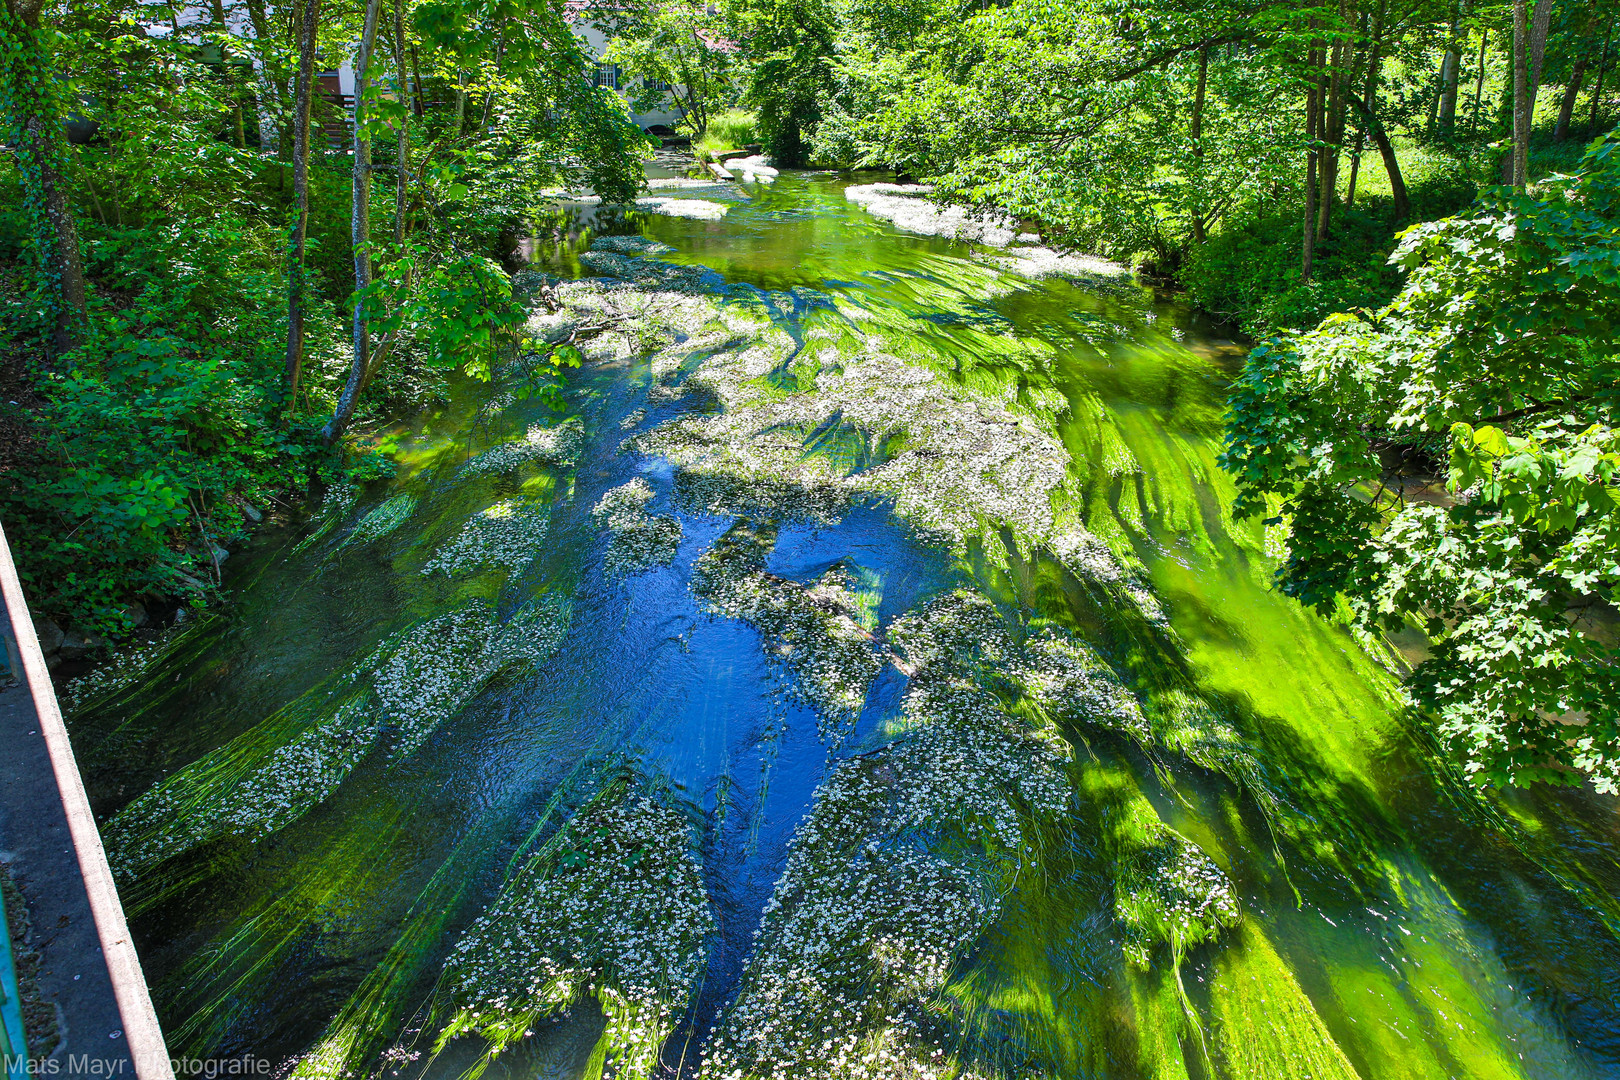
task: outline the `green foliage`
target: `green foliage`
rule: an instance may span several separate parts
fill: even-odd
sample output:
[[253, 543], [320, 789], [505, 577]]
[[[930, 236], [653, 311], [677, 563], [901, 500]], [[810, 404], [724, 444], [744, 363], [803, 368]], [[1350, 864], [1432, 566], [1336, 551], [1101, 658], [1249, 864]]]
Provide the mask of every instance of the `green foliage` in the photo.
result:
[[[40, 332], [58, 318], [60, 273], [51, 253], [56, 247], [56, 231], [46, 211], [45, 177], [65, 175], [67, 163], [61, 136], [62, 91], [47, 49], [48, 32], [28, 26], [15, 16], [9, 4], [0, 6], [0, 142], [12, 150], [20, 186], [20, 205], [26, 221], [27, 252], [34, 279], [29, 311]], [[41, 138], [41, 127], [53, 127], [52, 137]]]
[[[128, 605], [140, 598], [183, 597], [193, 604], [206, 602], [219, 580], [213, 548], [239, 539], [247, 524], [242, 502], [264, 510], [326, 463], [307, 423], [279, 423], [281, 352], [279, 333], [285, 311], [273, 232], [227, 212], [208, 228], [185, 231], [159, 226], [90, 229], [87, 265], [93, 277], [119, 282], [126, 291], [119, 306], [97, 306], [84, 344], [38, 386], [46, 404], [36, 421], [43, 447], [34, 461], [0, 479], [0, 504], [35, 602], [84, 626], [114, 633], [126, 627]], [[339, 360], [336, 336], [328, 331], [313, 343], [312, 353], [330, 361], [312, 392], [329, 395]]]
[[415, 345], [416, 353], [428, 366], [439, 369], [459, 368], [480, 379], [489, 379], [502, 349], [527, 316], [524, 307], [514, 299], [510, 279], [500, 267], [487, 257], [467, 254], [445, 259], [428, 243], [415, 243], [386, 261], [361, 300], [371, 314], [372, 330], [385, 337], [401, 332]]
[[698, 139], [693, 144], [694, 152], [701, 157], [710, 157], [725, 151], [739, 149], [758, 142], [760, 138], [757, 113], [742, 109], [730, 109], [712, 117]]
[[[20, 137], [26, 117], [74, 115], [95, 137], [45, 163], [68, 179], [92, 290], [90, 318], [78, 348], [35, 375], [42, 407], [26, 419], [34, 437], [27, 464], [0, 476], [0, 504], [36, 603], [80, 627], [116, 634], [135, 600], [208, 601], [221, 584], [214, 550], [244, 536], [244, 502], [262, 510], [298, 499], [311, 480], [374, 476], [380, 464], [361, 451], [322, 449], [319, 433], [343, 380], [352, 307], [363, 305], [380, 368], [356, 415], [373, 423], [432, 398], [452, 368], [488, 378], [524, 316], [500, 263], [551, 185], [583, 183], [620, 202], [636, 194], [647, 144], [617, 95], [581, 78], [588, 60], [562, 6], [544, 2], [433, 0], [406, 4], [408, 62], [423, 75], [423, 97], [443, 99], [464, 73], [467, 122], [457, 131], [449, 108], [416, 115], [407, 98], [376, 89], [401, 83], [386, 9], [360, 126], [374, 145], [370, 230], [375, 283], [357, 296], [351, 234], [351, 158], [317, 135], [311, 151], [306, 351], [298, 398], [286, 401], [282, 381], [287, 322], [285, 247], [292, 197], [290, 80], [296, 61], [289, 6], [265, 0], [253, 34], [238, 36], [197, 8], [175, 13], [176, 32], [158, 36], [127, 31], [152, 13], [125, 0], [47, 8], [38, 30], [0, 12], [0, 140], [23, 149], [0, 165], [0, 249], [12, 303], [0, 316], [0, 353], [9, 364], [37, 354], [56, 321], [52, 227], [43, 212], [33, 143]], [[350, 55], [360, 12], [325, 10], [318, 43], [326, 56]], [[536, 395], [555, 394], [558, 360], [544, 360], [531, 380]], [[317, 100], [314, 123], [342, 122], [342, 114]], [[244, 145], [262, 129], [277, 158]]]
[[801, 166], [809, 160], [811, 135], [822, 116], [822, 104], [832, 87], [834, 55], [840, 32], [837, 9], [825, 0], [741, 0], [735, 15], [738, 32], [748, 47], [753, 64], [749, 72], [744, 100], [756, 109], [759, 132], [771, 157], [780, 165]]
[[641, 112], [667, 108], [671, 99], [686, 112], [685, 123], [699, 133], [712, 124], [716, 112], [735, 100], [736, 48], [726, 40], [723, 18], [714, 8], [681, 0], [655, 0], [643, 7], [625, 8], [629, 14], [611, 43], [605, 58], [621, 65], [626, 73], [641, 80], [632, 94], [632, 106]]
[[1299, 212], [1279, 207], [1266, 212], [1257, 206], [1191, 252], [1179, 275], [1190, 299], [1203, 309], [1234, 322], [1253, 335], [1313, 327], [1332, 312], [1382, 306], [1399, 290], [1400, 277], [1387, 261], [1394, 242], [1383, 208], [1357, 209], [1339, 214], [1329, 242], [1318, 249], [1312, 282], [1300, 283], [1301, 222]]
[[[1620, 581], [1620, 442], [1615, 433], [1620, 309], [1620, 139], [1611, 134], [1591, 145], [1579, 175], [1549, 180], [1532, 196], [1498, 192], [1467, 214], [1407, 231], [1392, 259], [1409, 275], [1400, 296], [1375, 314], [1335, 314], [1310, 333], [1266, 342], [1253, 352], [1232, 396], [1224, 463], [1236, 476], [1242, 514], [1277, 507], [1291, 529], [1281, 588], [1326, 612], [1346, 601], [1356, 621], [1372, 631], [1422, 627], [1433, 647], [1407, 680], [1415, 702], [1479, 783], [1570, 782], [1584, 774], [1606, 792], [1620, 786], [1620, 659], [1611, 624]], [[1441, 449], [1449, 462], [1443, 496], [1418, 499], [1424, 479], [1405, 466], [1414, 448]]]

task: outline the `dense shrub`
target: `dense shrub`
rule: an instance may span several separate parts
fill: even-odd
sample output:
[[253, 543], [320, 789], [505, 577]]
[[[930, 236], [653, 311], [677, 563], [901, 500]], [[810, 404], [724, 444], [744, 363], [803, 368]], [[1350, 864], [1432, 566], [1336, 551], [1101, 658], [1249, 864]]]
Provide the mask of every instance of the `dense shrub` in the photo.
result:
[[[312, 471], [330, 462], [311, 420], [283, 416], [281, 385], [285, 313], [277, 231], [227, 211], [208, 223], [107, 226], [90, 219], [84, 223], [87, 272], [98, 290], [84, 343], [34, 378], [42, 403], [31, 420], [37, 442], [29, 459], [0, 476], [0, 510], [38, 606], [82, 626], [113, 632], [124, 627], [131, 602], [150, 596], [203, 598], [218, 581], [215, 548], [241, 537], [248, 507], [264, 508], [307, 485]], [[331, 398], [344, 363], [341, 323], [330, 315], [313, 321], [307, 366], [309, 398], [324, 406]], [[0, 344], [11, 357], [37, 328], [27, 305], [9, 308], [0, 327]]]

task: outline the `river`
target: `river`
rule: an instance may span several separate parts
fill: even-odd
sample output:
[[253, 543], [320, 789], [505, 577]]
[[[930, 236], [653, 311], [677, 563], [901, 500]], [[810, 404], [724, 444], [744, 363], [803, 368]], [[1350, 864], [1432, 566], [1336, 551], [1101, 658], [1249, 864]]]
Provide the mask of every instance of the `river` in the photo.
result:
[[[863, 178], [792, 174], [768, 185], [658, 187], [655, 198], [697, 201], [633, 214], [574, 204], [561, 243], [530, 243], [533, 345], [488, 383], [458, 382], [452, 406], [383, 441], [398, 472], [362, 488], [332, 490], [305, 526], [268, 529], [228, 564], [236, 602], [85, 688], [71, 725], [158, 1006], [176, 1055], [261, 1057], [296, 1075], [846, 1077], [1620, 1078], [1620, 810], [1582, 790], [1475, 794], [1401, 714], [1396, 654], [1307, 612], [1272, 589], [1277, 528], [1230, 517], [1231, 485], [1218, 469], [1223, 392], [1242, 351], [1187, 311], [1097, 264], [904, 232], [845, 196]], [[565, 340], [583, 356], [554, 404], [531, 358]]]

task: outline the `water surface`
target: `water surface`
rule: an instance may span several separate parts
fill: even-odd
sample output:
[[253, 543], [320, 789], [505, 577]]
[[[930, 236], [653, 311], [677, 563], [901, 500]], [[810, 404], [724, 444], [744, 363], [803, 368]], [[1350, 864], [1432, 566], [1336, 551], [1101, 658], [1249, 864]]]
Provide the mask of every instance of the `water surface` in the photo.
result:
[[[1230, 745], [1145, 743], [1099, 725], [1056, 725], [1072, 752], [1060, 772], [1072, 792], [1061, 815], [1020, 809], [1026, 851], [983, 856], [999, 897], [988, 925], [954, 950], [944, 982], [903, 1002], [907, 1020], [937, 1034], [941, 1055], [866, 1073], [1094, 1077], [1620, 1077], [1620, 816], [1615, 801], [1580, 791], [1475, 796], [1402, 717], [1390, 651], [1304, 611], [1270, 587], [1280, 537], [1230, 516], [1231, 488], [1216, 466], [1224, 386], [1239, 350], [1190, 313], [1137, 287], [1023, 278], [1000, 267], [995, 251], [899, 232], [842, 197], [850, 177], [791, 176], [744, 191], [721, 221], [586, 211], [562, 246], [531, 245], [538, 267], [572, 279], [593, 272], [581, 253], [604, 233], [638, 233], [669, 246], [664, 262], [708, 269], [711, 294], [795, 342], [770, 376], [773, 394], [814, 394], [797, 357], [858, 338], [1031, 419], [1063, 448], [1075, 512], [1127, 573], [1141, 604], [1002, 521], [951, 544], [875, 497], [811, 518], [789, 512], [709, 513], [678, 497], [678, 467], [624, 441], [714, 401], [665, 394], [646, 354], [608, 350], [570, 376], [565, 412], [505, 396], [509, 383], [458, 385], [455, 404], [397, 441], [398, 474], [302, 529], [269, 531], [232, 562], [235, 608], [184, 636], [129, 689], [91, 703], [74, 728], [98, 810], [108, 817], [168, 776], [230, 778], [246, 759], [333, 778], [260, 796], [294, 807], [260, 830], [208, 828], [131, 872], [124, 889], [156, 1002], [176, 1054], [265, 1056], [317, 1075], [400, 1067], [406, 1075], [455, 1077], [482, 1061], [478, 1035], [433, 1048], [451, 1007], [442, 974], [451, 948], [520, 870], [604, 784], [625, 783], [685, 820], [712, 922], [691, 996], [674, 1015], [660, 1070], [695, 1074], [732, 1006], [795, 838], [839, 767], [872, 772], [903, 740], [908, 671], [884, 660], [844, 738], [833, 739], [779, 639], [693, 595], [694, 566], [739, 524], [772, 532], [763, 572], [797, 598], [832, 570], [844, 576], [874, 643], [898, 620], [964, 588], [992, 603], [1017, 642], [1051, 628], [1094, 649], [1126, 691], [1149, 704], [1179, 695], [1219, 719]], [[1130, 963], [1119, 906], [1126, 811], [1203, 852], [1231, 883], [1241, 915], [1204, 943]], [[331, 727], [368, 663], [414, 632], [453, 667], [461, 644], [532, 615], [546, 630], [525, 663], [437, 690], [418, 665], [401, 699], [439, 702], [419, 739], [404, 722]], [[490, 1075], [578, 1077], [600, 1071], [604, 1013], [588, 991], [488, 1064]], [[652, 493], [643, 511], [680, 522], [672, 559], [626, 574], [604, 572], [612, 539], [591, 512], [608, 492], [639, 478]], [[545, 508], [545, 525], [519, 560], [467, 574], [423, 573], [475, 516], [503, 504]], [[497, 475], [467, 467], [477, 454], [574, 417], [584, 433], [577, 448]], [[853, 476], [905, 451], [836, 426], [785, 434]], [[903, 840], [960, 861], [971, 844], [945, 826]], [[284, 749], [318, 729], [324, 756], [314, 765]], [[782, 1075], [867, 1074], [831, 1060]], [[263, 820], [265, 810], [210, 807], [215, 819]]]

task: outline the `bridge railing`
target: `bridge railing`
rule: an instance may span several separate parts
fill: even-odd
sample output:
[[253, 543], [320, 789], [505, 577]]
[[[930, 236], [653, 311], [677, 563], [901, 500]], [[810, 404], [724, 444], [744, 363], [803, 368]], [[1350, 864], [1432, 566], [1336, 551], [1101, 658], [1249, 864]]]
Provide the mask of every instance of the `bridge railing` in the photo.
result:
[[[138, 958], [35, 630], [4, 530], [0, 526], [0, 594], [21, 670], [15, 672], [29, 694], [69, 836], [122, 1027], [115, 1037], [122, 1040], [133, 1063], [136, 1080], [174, 1080], [174, 1071]], [[12, 978], [4, 985], [7, 1001], [16, 1001], [15, 969], [8, 963]], [[4, 952], [9, 962], [11, 951], [8, 933]], [[20, 1026], [14, 1039], [21, 1043]]]
[[27, 1052], [19, 989], [8, 923], [4, 894], [0, 891], [0, 1074], [8, 1080], [20, 1080], [27, 1075]]

